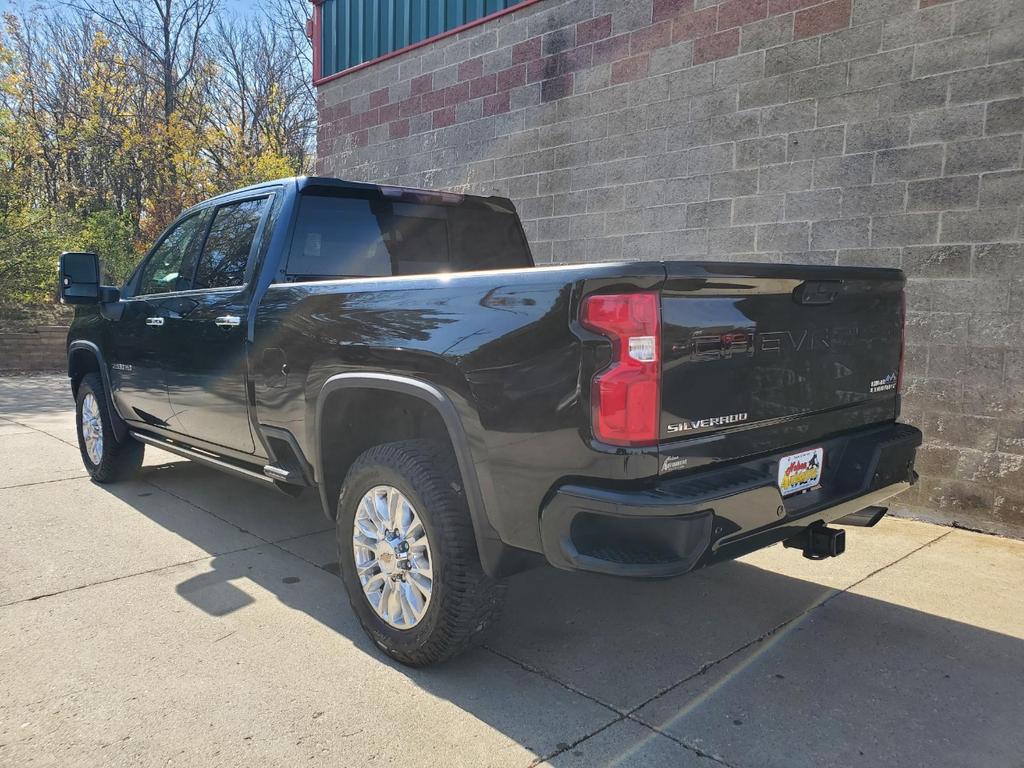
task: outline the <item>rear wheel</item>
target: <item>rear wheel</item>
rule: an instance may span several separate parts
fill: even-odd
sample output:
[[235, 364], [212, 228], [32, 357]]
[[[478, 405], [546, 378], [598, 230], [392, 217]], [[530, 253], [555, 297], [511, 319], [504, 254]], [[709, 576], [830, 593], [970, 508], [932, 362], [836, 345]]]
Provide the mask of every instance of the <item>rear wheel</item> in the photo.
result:
[[337, 533], [341, 574], [351, 604], [365, 631], [386, 654], [407, 665], [422, 666], [448, 659], [477, 642], [500, 613], [505, 586], [483, 573], [455, 459], [445, 445], [422, 439], [378, 445], [362, 454], [350, 468], [338, 501]]
[[98, 373], [89, 373], [79, 382], [76, 407], [78, 441], [84, 465], [92, 478], [99, 483], [107, 483], [127, 479], [141, 467], [144, 455], [144, 445], [128, 436], [120, 442], [115, 438], [102, 380]]

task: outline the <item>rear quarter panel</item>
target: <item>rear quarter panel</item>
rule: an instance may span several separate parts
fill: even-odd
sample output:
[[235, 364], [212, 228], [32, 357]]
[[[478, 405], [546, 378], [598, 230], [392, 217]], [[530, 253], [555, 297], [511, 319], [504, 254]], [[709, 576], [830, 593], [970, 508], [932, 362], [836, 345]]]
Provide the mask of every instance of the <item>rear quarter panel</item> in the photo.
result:
[[[656, 474], [656, 453], [596, 448], [590, 443], [588, 373], [586, 333], [574, 326], [580, 293], [598, 286], [620, 284], [631, 289], [651, 287], [665, 278], [661, 265], [604, 264], [431, 276], [349, 280], [270, 285], [256, 313], [251, 363], [260, 423], [290, 430], [308, 456], [313, 457], [316, 444], [315, 408], [321, 389], [330, 376], [348, 371], [397, 374], [428, 382], [442, 390], [457, 408], [477, 467], [488, 517], [505, 542], [528, 549], [539, 549], [538, 515], [544, 495], [563, 477], [588, 477], [619, 480]], [[287, 363], [287, 377], [280, 376], [281, 363]]]

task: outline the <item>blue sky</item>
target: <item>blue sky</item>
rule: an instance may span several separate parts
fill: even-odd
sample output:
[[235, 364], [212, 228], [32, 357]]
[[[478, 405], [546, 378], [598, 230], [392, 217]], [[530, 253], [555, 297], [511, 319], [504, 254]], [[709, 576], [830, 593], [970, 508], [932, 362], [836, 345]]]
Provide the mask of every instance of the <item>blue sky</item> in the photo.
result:
[[230, 13], [235, 13], [243, 15], [250, 14], [254, 14], [258, 11], [259, 5], [257, 0], [223, 0], [223, 6], [226, 11]]

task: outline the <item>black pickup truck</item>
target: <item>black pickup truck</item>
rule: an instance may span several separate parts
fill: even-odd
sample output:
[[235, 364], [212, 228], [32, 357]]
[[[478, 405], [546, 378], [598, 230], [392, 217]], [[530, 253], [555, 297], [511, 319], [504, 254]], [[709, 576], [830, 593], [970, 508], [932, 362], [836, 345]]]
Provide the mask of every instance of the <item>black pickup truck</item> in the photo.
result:
[[534, 267], [524, 230], [509, 200], [302, 177], [254, 186], [210, 200], [187, 211], [165, 232], [121, 289], [102, 285], [97, 255], [66, 252], [60, 260], [61, 299], [79, 306], [68, 338], [68, 363], [84, 464], [96, 482], [116, 481], [139, 469], [146, 443], [293, 494], [317, 488], [326, 515], [336, 522], [341, 573], [353, 610], [383, 651], [406, 664], [423, 665], [449, 657], [467, 646], [495, 619], [503, 600], [503, 577], [545, 561], [560, 568], [646, 578], [674, 576], [781, 541], [815, 559], [843, 552], [843, 532], [828, 523], [872, 525], [886, 510], [878, 504], [911, 485], [920, 431], [899, 422], [905, 280], [899, 270], [737, 263], [653, 261]]

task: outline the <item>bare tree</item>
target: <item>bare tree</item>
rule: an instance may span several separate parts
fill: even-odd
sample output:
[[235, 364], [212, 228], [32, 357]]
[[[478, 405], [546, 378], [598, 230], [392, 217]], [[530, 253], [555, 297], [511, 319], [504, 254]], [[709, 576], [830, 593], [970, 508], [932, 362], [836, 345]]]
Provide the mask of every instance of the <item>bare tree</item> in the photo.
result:
[[193, 202], [179, 182], [179, 164], [175, 162], [177, 118], [202, 109], [209, 57], [204, 45], [204, 33], [214, 18], [221, 0], [76, 0], [71, 6], [96, 17], [109, 29], [136, 48], [139, 55], [132, 57], [141, 79], [153, 80], [160, 97], [163, 140], [163, 151], [151, 160], [151, 172], [155, 189], [148, 212], [148, 229], [153, 233], [163, 228], [183, 205]]
[[243, 22], [230, 24], [218, 18], [213, 36], [217, 77], [212, 81], [211, 118], [215, 138], [207, 148], [211, 158], [225, 180], [247, 181], [248, 164], [243, 157], [254, 161], [276, 157], [283, 161], [282, 167], [302, 171], [308, 168], [316, 122], [315, 107], [310, 98], [309, 77], [296, 66], [295, 54], [289, 37], [278, 34], [277, 26], [266, 17], [256, 17]]
[[315, 111], [316, 95], [312, 84], [313, 64], [313, 56], [312, 41], [307, 34], [312, 20], [311, 12], [312, 6], [309, 0], [261, 0], [261, 9], [264, 15], [278, 35], [284, 38], [293, 64], [293, 76], [300, 81], [307, 101]]
[[196, 74], [204, 59], [203, 33], [219, 8], [220, 0], [82, 0], [71, 5], [87, 11], [136, 44], [143, 55], [141, 62], [146, 73], [154, 72], [158, 76], [163, 98], [163, 113], [167, 123], [179, 105], [182, 92]]

